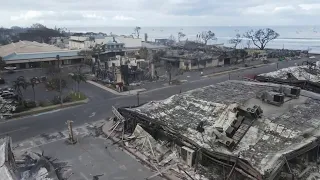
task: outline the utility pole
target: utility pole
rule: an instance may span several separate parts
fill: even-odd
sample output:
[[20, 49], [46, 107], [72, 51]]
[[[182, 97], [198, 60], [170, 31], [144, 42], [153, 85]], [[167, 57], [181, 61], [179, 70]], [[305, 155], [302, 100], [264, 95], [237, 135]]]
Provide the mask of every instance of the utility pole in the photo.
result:
[[137, 92], [137, 106], [139, 106], [139, 92]]
[[72, 126], [73, 121], [69, 120], [67, 122], [69, 133], [69, 141], [71, 144], [75, 144], [77, 142], [74, 138]]
[[58, 64], [59, 72], [58, 70], [59, 76], [59, 90], [60, 96], [59, 94], [60, 98], [60, 104], [62, 105], [63, 104], [62, 95], [62, 84], [61, 71], [61, 67], [60, 56], [58, 55], [57, 54], [56, 58], [58, 62]]

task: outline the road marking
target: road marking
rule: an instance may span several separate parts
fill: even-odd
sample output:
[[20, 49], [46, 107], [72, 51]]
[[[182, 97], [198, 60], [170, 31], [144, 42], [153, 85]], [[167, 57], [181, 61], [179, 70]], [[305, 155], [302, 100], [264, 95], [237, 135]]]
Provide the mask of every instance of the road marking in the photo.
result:
[[49, 114], [61, 111], [63, 109], [59, 109], [51, 111], [50, 111], [37, 114], [33, 115], [33, 116], [37, 117], [36, 116], [46, 115], [44, 114]]
[[89, 180], [81, 171], [80, 174], [85, 180]]
[[88, 117], [90, 118], [94, 117], [96, 114], [96, 112], [94, 112]]
[[5, 132], [0, 134], [0, 136], [3, 135], [9, 134], [15, 132], [25, 130], [29, 128], [30, 127], [24, 127], [14, 130]]

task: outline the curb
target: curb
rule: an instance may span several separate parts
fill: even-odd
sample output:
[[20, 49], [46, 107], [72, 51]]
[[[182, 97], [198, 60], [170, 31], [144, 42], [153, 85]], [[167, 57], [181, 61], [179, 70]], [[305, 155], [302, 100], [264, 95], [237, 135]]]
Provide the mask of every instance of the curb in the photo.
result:
[[[156, 171], [158, 170], [148, 161], [135, 154], [133, 151], [121, 143], [116, 143], [123, 148], [129, 153], [137, 159], [141, 161], [146, 164], [147, 164], [148, 167]], [[120, 141], [112, 136], [110, 136], [109, 139], [114, 143], [119, 142], [117, 141]], [[162, 175], [165, 179], [169, 180], [173, 180], [173, 179], [169, 177], [169, 176], [164, 173], [162, 173]], [[110, 135], [106, 132], [104, 132], [103, 127], [106, 126], [107, 126], [107, 123], [103, 123], [105, 124], [102, 126], [102, 130], [103, 134], [105, 134], [106, 136]]]
[[78, 105], [83, 104], [85, 104], [89, 102], [89, 100], [88, 98], [83, 100], [67, 103], [65, 103], [61, 105], [54, 105], [46, 107], [38, 108], [39, 109], [34, 109], [26, 111], [20, 113], [12, 114], [12, 116], [7, 120], [14, 118], [16, 118], [31, 115], [44, 112], [60, 109], [64, 108]]
[[[141, 89], [132, 90], [123, 92], [118, 92], [101, 84], [97, 83], [93, 81], [88, 80], [87, 82], [106, 91], [107, 91], [116, 95], [123, 96], [136, 95], [139, 91], [139, 93], [145, 91], [147, 90], [143, 88]], [[137, 92], [135, 93], [129, 93], [131, 92]]]
[[206, 75], [202, 76], [205, 77], [212, 77], [220, 75], [227, 74], [233, 72], [235, 72], [243, 70], [251, 69], [260, 67], [265, 66], [270, 64], [259, 64], [261, 65], [257, 65], [248, 67], [239, 68], [231, 70], [225, 71], [220, 72]]
[[116, 95], [122, 95], [122, 94], [116, 91], [105, 86], [90, 80], [87, 80], [87, 82], [95, 86], [107, 91]]

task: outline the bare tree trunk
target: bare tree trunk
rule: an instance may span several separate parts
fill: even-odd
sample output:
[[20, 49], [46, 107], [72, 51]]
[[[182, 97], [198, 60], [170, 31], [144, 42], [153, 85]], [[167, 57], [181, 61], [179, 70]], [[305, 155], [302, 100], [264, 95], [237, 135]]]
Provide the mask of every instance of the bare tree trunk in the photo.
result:
[[32, 87], [33, 91], [33, 97], [34, 101], [36, 101], [35, 98], [35, 91], [34, 87]]
[[61, 69], [61, 62], [59, 58], [58, 62], [59, 74], [59, 90], [60, 102], [61, 106], [63, 104], [62, 93], [62, 84]]
[[59, 92], [60, 96], [59, 94], [60, 98], [60, 104], [62, 105], [63, 104], [62, 93], [62, 86], [61, 73], [59, 76]]

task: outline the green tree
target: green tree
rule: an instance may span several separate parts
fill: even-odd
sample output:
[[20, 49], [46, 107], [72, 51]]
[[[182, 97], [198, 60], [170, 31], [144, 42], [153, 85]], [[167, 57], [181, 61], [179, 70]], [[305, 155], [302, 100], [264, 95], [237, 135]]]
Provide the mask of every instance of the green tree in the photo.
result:
[[69, 74], [72, 80], [77, 83], [77, 91], [80, 92], [80, 83], [82, 82], [86, 82], [87, 79], [85, 74], [84, 73], [83, 74], [81, 70], [82, 66], [79, 66], [79, 69], [76, 71], [78, 72], [72, 73]]
[[56, 29], [52, 29], [48, 28], [41, 24], [34, 24], [29, 28], [27, 28], [27, 30], [23, 32], [19, 33], [19, 40], [38, 41], [36, 42], [45, 43], [49, 43], [51, 38], [54, 37], [62, 37], [66, 35], [60, 32]]
[[7, 65], [6, 64], [2, 57], [0, 55], [0, 71], [4, 69], [3, 68]]
[[26, 90], [28, 86], [28, 82], [25, 80], [24, 76], [20, 76], [14, 81], [13, 82], [13, 87], [16, 92], [18, 96], [18, 102], [24, 106], [24, 97], [22, 91], [22, 90]]
[[62, 95], [63, 93], [63, 88], [64, 90], [67, 86], [67, 76], [60, 65], [61, 63], [59, 55], [56, 56], [57, 61], [56, 65], [44, 64], [41, 66], [45, 68], [44, 70], [47, 75], [48, 75], [48, 79], [46, 83], [46, 87], [48, 90], [52, 90], [55, 91], [59, 93], [60, 102], [62, 105], [63, 101]]
[[87, 79], [86, 78], [85, 74], [81, 73], [73, 73], [71, 76], [72, 80], [76, 82], [77, 84], [77, 92], [80, 92], [80, 83], [82, 82], [86, 82]]
[[81, 50], [78, 54], [79, 56], [83, 56], [84, 62], [82, 63], [89, 65], [92, 70], [93, 73], [93, 65], [92, 58], [94, 53], [93, 50], [87, 49], [83, 50]]
[[244, 36], [246, 38], [250, 39], [254, 45], [260, 49], [260, 50], [264, 50], [267, 44], [271, 41], [279, 37], [279, 34], [272, 29], [268, 28], [265, 29], [251, 30], [245, 33]]
[[134, 28], [134, 32], [136, 35], [138, 39], [140, 37], [140, 33], [141, 27], [137, 26]]
[[37, 85], [36, 80], [37, 82], [36, 78], [31, 78], [29, 84], [32, 88], [33, 92], [33, 100], [36, 101], [35, 96], [35, 86]]

